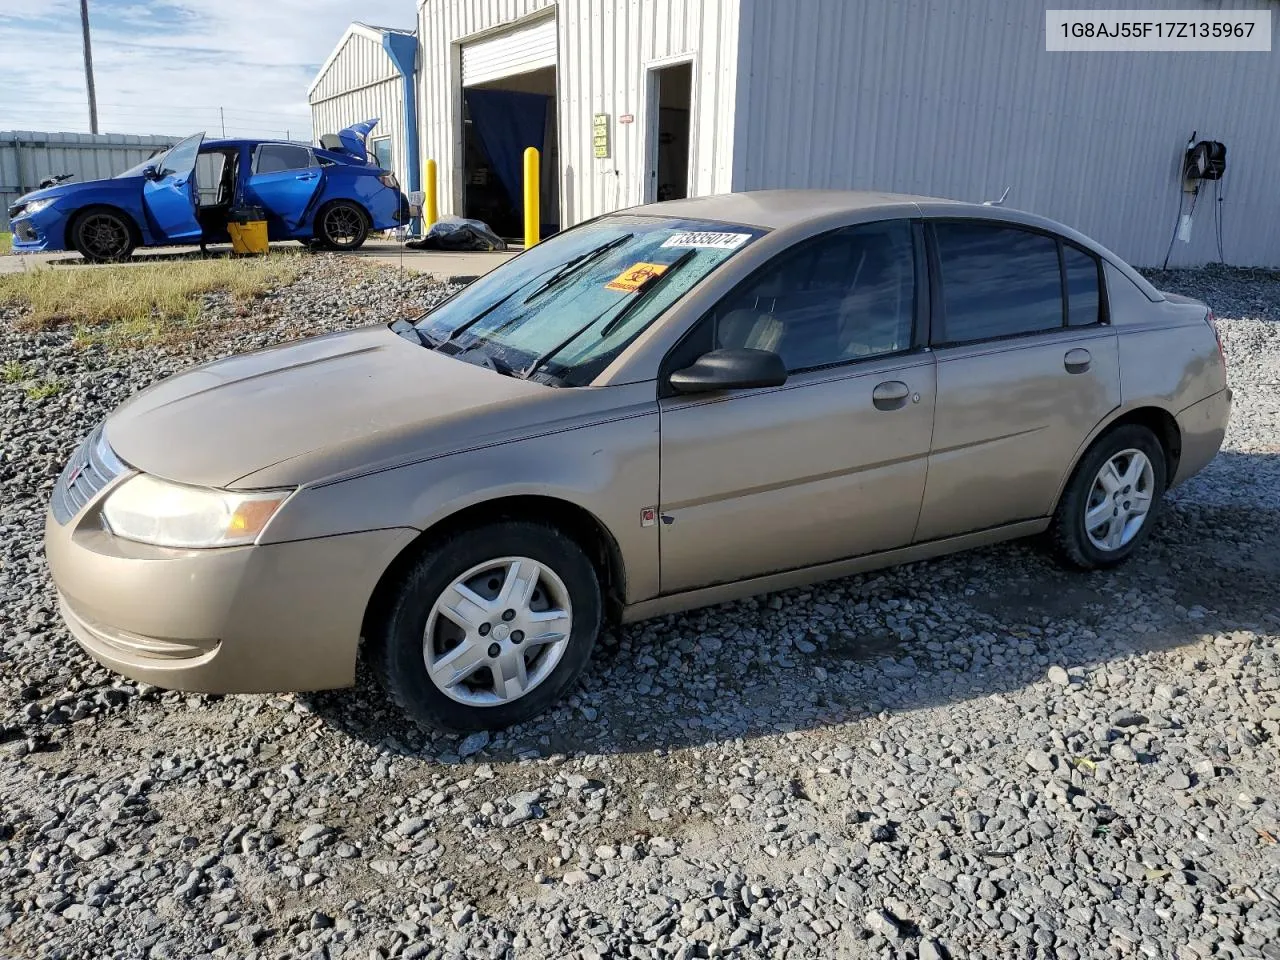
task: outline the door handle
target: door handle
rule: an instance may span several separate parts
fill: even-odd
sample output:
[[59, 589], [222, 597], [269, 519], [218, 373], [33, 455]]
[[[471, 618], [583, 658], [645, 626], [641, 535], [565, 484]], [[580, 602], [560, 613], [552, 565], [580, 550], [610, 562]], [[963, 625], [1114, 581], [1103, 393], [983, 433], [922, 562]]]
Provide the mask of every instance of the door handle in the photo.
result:
[[185, 186], [187, 182], [187, 178], [173, 180], [173, 187], [181, 187]]
[[312, 180], [316, 179], [317, 175], [313, 173], [307, 173], [303, 174], [297, 175], [295, 179], [300, 180]]
[[910, 394], [910, 389], [906, 383], [894, 380], [882, 382], [874, 387], [872, 394], [873, 405], [879, 410], [890, 410], [897, 409], [905, 405]]
[[1089, 368], [1092, 358], [1090, 352], [1083, 348], [1073, 348], [1066, 353], [1064, 359], [1064, 366], [1068, 373], [1075, 374], [1086, 372]]

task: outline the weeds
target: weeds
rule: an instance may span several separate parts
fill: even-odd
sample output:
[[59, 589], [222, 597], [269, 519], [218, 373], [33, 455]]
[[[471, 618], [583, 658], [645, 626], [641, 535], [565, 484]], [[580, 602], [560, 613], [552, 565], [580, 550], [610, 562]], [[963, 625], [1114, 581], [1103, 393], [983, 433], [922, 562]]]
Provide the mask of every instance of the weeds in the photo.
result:
[[197, 319], [204, 295], [224, 291], [242, 308], [278, 287], [295, 281], [302, 270], [301, 256], [279, 254], [255, 259], [221, 258], [101, 267], [80, 266], [0, 275], [0, 304], [25, 308], [17, 325], [25, 330], [41, 330], [72, 325], [79, 341], [99, 341], [116, 346], [156, 344], [179, 334]]
[[12, 360], [5, 363], [0, 370], [0, 375], [7, 384], [20, 383], [30, 378], [31, 374], [27, 367], [19, 361]]
[[31, 384], [26, 387], [26, 394], [29, 399], [38, 401], [51, 397], [59, 393], [63, 388], [62, 382], [55, 378]]
[[0, 232], [0, 255], [9, 255], [12, 251], [12, 234], [8, 232]]

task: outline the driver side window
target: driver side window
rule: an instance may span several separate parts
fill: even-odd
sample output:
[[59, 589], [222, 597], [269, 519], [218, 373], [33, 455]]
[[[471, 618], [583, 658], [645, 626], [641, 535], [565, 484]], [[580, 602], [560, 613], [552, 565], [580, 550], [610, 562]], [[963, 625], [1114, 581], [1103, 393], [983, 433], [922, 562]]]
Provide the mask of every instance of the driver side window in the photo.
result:
[[911, 225], [908, 220], [891, 220], [843, 228], [804, 242], [783, 253], [730, 294], [712, 312], [713, 348], [756, 348], [779, 353], [790, 373], [906, 350], [911, 347], [915, 304], [915, 259]]

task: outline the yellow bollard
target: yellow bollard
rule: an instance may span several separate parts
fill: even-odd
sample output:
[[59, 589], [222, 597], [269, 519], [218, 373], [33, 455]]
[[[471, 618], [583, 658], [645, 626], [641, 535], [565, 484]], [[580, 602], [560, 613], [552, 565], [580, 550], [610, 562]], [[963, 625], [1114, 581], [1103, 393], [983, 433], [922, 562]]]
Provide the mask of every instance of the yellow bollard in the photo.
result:
[[539, 151], [533, 147], [527, 147], [524, 153], [524, 190], [525, 250], [539, 242], [540, 221], [539, 216]]
[[438, 220], [437, 181], [437, 165], [434, 159], [426, 160], [425, 183], [424, 208], [425, 229], [430, 229]]

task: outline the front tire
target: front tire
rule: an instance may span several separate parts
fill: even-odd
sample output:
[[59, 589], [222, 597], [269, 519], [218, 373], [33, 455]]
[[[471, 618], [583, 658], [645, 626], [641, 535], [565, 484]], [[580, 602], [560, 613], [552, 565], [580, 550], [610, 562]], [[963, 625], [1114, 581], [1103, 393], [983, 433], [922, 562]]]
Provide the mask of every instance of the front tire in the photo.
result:
[[369, 229], [369, 220], [364, 210], [356, 204], [348, 201], [337, 201], [326, 206], [317, 214], [315, 238], [324, 249], [339, 251], [353, 251], [360, 248], [367, 238]]
[[425, 551], [403, 575], [393, 591], [389, 608], [369, 636], [371, 666], [396, 703], [422, 727], [461, 731], [502, 729], [542, 713], [570, 691], [587, 665], [603, 621], [600, 582], [590, 559], [576, 543], [549, 525], [512, 520], [463, 531]]
[[113, 263], [128, 259], [136, 245], [136, 229], [131, 220], [124, 214], [111, 209], [91, 208], [77, 215], [69, 231], [71, 244], [86, 260], [95, 263]]
[[1159, 441], [1148, 428], [1134, 424], [1120, 427], [1100, 437], [1081, 459], [1061, 499], [1049, 532], [1057, 556], [1068, 566], [1088, 570], [1113, 567], [1127, 560], [1149, 536], [1167, 483], [1166, 457]]

